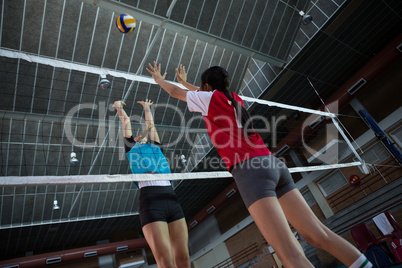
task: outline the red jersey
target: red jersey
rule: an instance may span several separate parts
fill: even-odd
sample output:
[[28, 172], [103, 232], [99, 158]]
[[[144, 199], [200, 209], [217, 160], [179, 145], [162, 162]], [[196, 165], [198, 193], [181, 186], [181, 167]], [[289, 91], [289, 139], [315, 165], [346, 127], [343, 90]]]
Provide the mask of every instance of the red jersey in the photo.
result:
[[[254, 157], [272, 154], [265, 145], [259, 134], [255, 133], [247, 135], [244, 131], [240, 118], [237, 118], [235, 109], [223, 92], [216, 90], [212, 92], [196, 91], [189, 91], [187, 94], [187, 101], [188, 107], [191, 112], [201, 112], [209, 135], [213, 144], [224, 161], [229, 171], [230, 171], [235, 164]], [[234, 99], [244, 107], [243, 101], [236, 93], [232, 92]]]

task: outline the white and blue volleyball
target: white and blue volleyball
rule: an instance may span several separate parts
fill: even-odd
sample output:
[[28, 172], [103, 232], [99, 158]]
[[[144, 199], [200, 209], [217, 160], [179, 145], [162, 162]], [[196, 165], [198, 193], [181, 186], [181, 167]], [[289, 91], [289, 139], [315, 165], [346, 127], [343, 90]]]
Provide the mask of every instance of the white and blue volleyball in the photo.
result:
[[116, 26], [121, 33], [127, 34], [133, 32], [136, 26], [136, 20], [131, 15], [127, 14], [122, 14], [117, 18], [116, 22]]

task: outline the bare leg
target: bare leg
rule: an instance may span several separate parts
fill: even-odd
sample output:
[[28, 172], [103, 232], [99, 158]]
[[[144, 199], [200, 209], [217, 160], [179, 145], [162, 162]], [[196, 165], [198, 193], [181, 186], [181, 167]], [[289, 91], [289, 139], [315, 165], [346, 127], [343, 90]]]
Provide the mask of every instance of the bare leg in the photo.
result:
[[253, 203], [249, 208], [250, 213], [262, 234], [269, 244], [269, 245], [273, 247], [279, 258], [286, 268], [291, 268], [314, 267], [305, 256], [298, 242], [294, 236], [291, 230], [280, 205], [276, 197], [265, 197]]
[[311, 210], [301, 194], [296, 188], [282, 196], [279, 200], [287, 219], [292, 225], [306, 240], [310, 244], [325, 250], [331, 254], [347, 266], [349, 266], [362, 254], [352, 244], [333, 232], [323, 224], [320, 221]]
[[188, 244], [188, 235], [186, 222], [184, 218], [170, 223], [168, 225], [170, 237], [170, 240], [173, 252], [176, 268], [190, 268], [190, 262]]
[[169, 230], [168, 226], [166, 222], [153, 222], [145, 225], [142, 229], [147, 242], [149, 244], [157, 263], [158, 268], [174, 268], [174, 263], [172, 249], [170, 245]]

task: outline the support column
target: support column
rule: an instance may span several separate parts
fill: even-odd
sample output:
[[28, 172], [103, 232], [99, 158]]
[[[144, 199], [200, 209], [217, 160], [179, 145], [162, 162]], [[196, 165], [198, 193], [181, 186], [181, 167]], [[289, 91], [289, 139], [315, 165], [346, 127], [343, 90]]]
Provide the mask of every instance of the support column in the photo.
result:
[[313, 181], [314, 182], [310, 182], [307, 186], [315, 199], [318, 205], [322, 211], [325, 217], [328, 218], [334, 215], [334, 214], [332, 210], [328, 204], [326, 199], [325, 198], [322, 194], [319, 188], [315, 182]]
[[[326, 200], [323, 196], [320, 190], [314, 181], [313, 181], [306, 185], [307, 186], [314, 198], [320, 208], [325, 216], [327, 218], [333, 215], [335, 215], [334, 214], [331, 209]], [[297, 154], [293, 150], [288, 154], [296, 165], [297, 166], [302, 166], [302, 162], [301, 161]], [[302, 177], [305, 177], [309, 174], [306, 172], [301, 172]]]

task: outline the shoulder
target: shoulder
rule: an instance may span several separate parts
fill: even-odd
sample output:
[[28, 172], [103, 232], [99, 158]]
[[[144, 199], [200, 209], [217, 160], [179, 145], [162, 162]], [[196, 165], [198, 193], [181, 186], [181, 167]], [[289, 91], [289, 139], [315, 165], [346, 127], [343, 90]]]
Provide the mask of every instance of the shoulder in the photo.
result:
[[133, 136], [129, 137], [128, 139], [128, 137], [124, 137], [124, 144], [125, 152], [128, 153], [131, 149], [132, 148], [136, 145], [136, 141], [135, 143]]
[[233, 92], [232, 93], [232, 94], [234, 98], [237, 102], [241, 103], [244, 108], [244, 101], [243, 100], [237, 93]]
[[133, 136], [129, 137], [124, 137], [127, 142], [132, 143], [136, 143], [133, 137]]
[[203, 116], [207, 115], [210, 103], [213, 96], [216, 91], [217, 90], [213, 91], [191, 91], [187, 93], [187, 103], [188, 107], [191, 112], [201, 112]]
[[210, 99], [216, 90], [214, 91], [200, 91], [196, 90], [198, 91], [189, 91], [187, 94], [187, 98], [189, 98], [189, 97], [195, 100]]
[[149, 144], [153, 147], [158, 146], [159, 148], [162, 144], [153, 140], [150, 140], [148, 144]]
[[162, 148], [163, 145], [161, 143], [151, 140], [150, 139], [149, 143], [147, 143], [154, 152], [159, 152], [163, 154], [164, 152], [164, 150]]
[[233, 97], [236, 101], [241, 101], [242, 102], [243, 101], [240, 96], [236, 93], [235, 92], [231, 92]]

